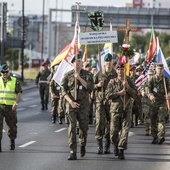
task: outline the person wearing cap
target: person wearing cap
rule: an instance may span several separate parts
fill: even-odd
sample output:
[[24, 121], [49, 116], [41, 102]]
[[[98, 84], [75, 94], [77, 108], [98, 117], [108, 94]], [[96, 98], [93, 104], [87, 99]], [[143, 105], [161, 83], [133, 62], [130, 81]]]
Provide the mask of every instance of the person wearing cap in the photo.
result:
[[151, 127], [150, 112], [150, 105], [151, 107], [150, 101], [147, 95], [148, 93], [147, 89], [148, 83], [148, 82], [152, 77], [154, 75], [154, 71], [151, 69], [149, 69], [147, 73], [147, 79], [141, 86], [140, 93], [141, 91], [142, 99], [142, 110], [144, 117], [145, 132], [145, 136], [147, 136], [151, 135]]
[[[151, 122], [151, 134], [153, 138], [152, 143], [153, 144], [162, 144], [165, 140], [165, 122], [167, 114], [166, 104], [166, 100], [168, 100], [170, 95], [169, 82], [168, 80], [163, 74], [164, 69], [163, 64], [158, 64], [160, 63], [156, 64], [156, 73], [148, 82], [148, 98], [150, 99], [151, 103], [151, 110], [150, 114]], [[165, 91], [166, 89], [167, 91], [167, 92]], [[168, 95], [165, 94], [167, 93]]]
[[114, 155], [119, 157], [117, 158], [120, 159], [125, 159], [124, 152], [127, 148], [128, 139], [128, 135], [131, 124], [132, 101], [131, 98], [135, 99], [137, 95], [137, 91], [134, 82], [128, 77], [124, 77], [124, 69], [125, 69], [123, 64], [117, 64], [116, 66], [117, 78], [111, 79], [108, 84], [106, 90], [106, 99], [109, 101], [110, 105], [110, 114], [111, 118], [110, 123], [110, 140], [114, 147]]
[[105, 154], [109, 154], [110, 152], [110, 116], [109, 109], [110, 107], [106, 99], [105, 98], [105, 90], [109, 81], [114, 78], [118, 76], [113, 68], [113, 58], [111, 54], [109, 53], [107, 53], [104, 58], [104, 68], [101, 69], [98, 73], [94, 75], [94, 88], [95, 108], [96, 108], [95, 115], [95, 138], [97, 142], [97, 149], [96, 153], [98, 154], [102, 154], [103, 152], [103, 138], [105, 138], [105, 142], [104, 151]]
[[19, 81], [15, 78], [10, 76], [10, 72], [9, 68], [7, 64], [3, 64], [0, 68], [1, 75], [3, 75], [0, 78], [0, 112], [0, 152], [2, 151], [1, 144], [3, 129], [3, 120], [5, 117], [5, 121], [7, 125], [8, 133], [7, 131], [8, 136], [10, 139], [10, 150], [14, 150], [15, 148], [15, 140], [17, 137], [17, 108], [21, 98], [22, 89]]
[[[132, 114], [132, 118], [131, 127], [134, 127], [134, 125], [136, 126], [141, 123], [143, 122], [142, 107], [141, 108], [142, 104], [141, 101], [142, 97], [140, 93], [140, 91], [138, 91], [138, 95], [136, 99], [133, 102]], [[130, 77], [134, 82], [135, 83], [138, 78], [142, 73], [143, 70], [141, 66], [139, 64], [137, 67], [133, 65], [132, 67], [131, 65], [130, 72]]]
[[[67, 120], [68, 128], [68, 142], [70, 149], [70, 155], [67, 160], [76, 160], [77, 158], [77, 148], [76, 129], [77, 121], [78, 121], [80, 132], [79, 132], [80, 154], [81, 157], [84, 157], [86, 153], [86, 146], [87, 136], [88, 126], [89, 118], [88, 120], [89, 104], [89, 94], [93, 89], [93, 80], [92, 75], [90, 72], [83, 69], [82, 55], [78, 55], [76, 60], [76, 56], [71, 60], [72, 66], [73, 64], [73, 69], [65, 74], [62, 80], [61, 85], [61, 92], [62, 96], [66, 99], [66, 111], [65, 116]], [[75, 90], [75, 80], [77, 81], [77, 85]]]
[[48, 79], [47, 79], [51, 72], [50, 71], [47, 66], [46, 62], [42, 62], [40, 69], [40, 70], [37, 75], [35, 80], [35, 84], [38, 86], [39, 90], [39, 91], [41, 102], [42, 107], [41, 110], [45, 110], [44, 109], [48, 110], [49, 94], [49, 83]]

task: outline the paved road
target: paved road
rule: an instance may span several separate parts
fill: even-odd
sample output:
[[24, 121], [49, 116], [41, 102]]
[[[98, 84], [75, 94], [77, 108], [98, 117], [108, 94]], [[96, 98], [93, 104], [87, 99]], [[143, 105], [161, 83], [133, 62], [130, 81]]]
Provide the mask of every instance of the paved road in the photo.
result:
[[[38, 91], [35, 87], [34, 89], [26, 90], [23, 94], [22, 101], [19, 106], [18, 111], [18, 137], [16, 141], [16, 150], [12, 151], [9, 150], [9, 140], [6, 133], [6, 128], [4, 123], [4, 130], [2, 144], [2, 149], [3, 151], [0, 155], [0, 170], [73, 170], [71, 169], [78, 170], [125, 170], [170, 170], [170, 125], [167, 123], [167, 128], [166, 139], [165, 143], [161, 145], [155, 145], [151, 144], [152, 137], [148, 136], [144, 136], [144, 129], [143, 125], [130, 129], [128, 149], [125, 152], [126, 160], [118, 160], [117, 157], [113, 156], [113, 153], [106, 155], [98, 155], [95, 153], [97, 148], [95, 139], [94, 138], [94, 125], [89, 125], [88, 137], [86, 150], [87, 150], [85, 157], [81, 158], [77, 152], [78, 160], [74, 161], [68, 161], [67, 158], [69, 154], [69, 151], [67, 139], [67, 125], [52, 124], [50, 110], [44, 111], [40, 111], [40, 101]], [[78, 146], [78, 153], [79, 151], [79, 144]], [[111, 151], [114, 149], [111, 147]]]

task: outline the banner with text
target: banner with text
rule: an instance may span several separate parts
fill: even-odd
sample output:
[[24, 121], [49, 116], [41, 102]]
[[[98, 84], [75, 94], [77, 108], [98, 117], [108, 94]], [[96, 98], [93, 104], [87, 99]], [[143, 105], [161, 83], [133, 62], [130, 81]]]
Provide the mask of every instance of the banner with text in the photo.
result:
[[112, 43], [116, 43], [118, 42], [117, 31], [94, 31], [96, 32], [92, 32], [80, 33], [79, 36], [79, 41], [81, 45], [90, 44], [99, 44]]

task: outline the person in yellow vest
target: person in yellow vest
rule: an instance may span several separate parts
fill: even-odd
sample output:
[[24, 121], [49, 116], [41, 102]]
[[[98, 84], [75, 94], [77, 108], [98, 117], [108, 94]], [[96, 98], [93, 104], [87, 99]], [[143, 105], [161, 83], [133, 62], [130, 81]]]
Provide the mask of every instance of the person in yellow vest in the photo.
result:
[[10, 76], [10, 72], [9, 68], [7, 64], [3, 64], [0, 68], [1, 75], [3, 75], [0, 78], [0, 152], [2, 152], [1, 145], [2, 136], [3, 130], [3, 121], [4, 117], [7, 125], [7, 134], [10, 139], [10, 150], [14, 150], [15, 148], [15, 140], [17, 136], [17, 107], [21, 98], [22, 89], [19, 81], [15, 78]]

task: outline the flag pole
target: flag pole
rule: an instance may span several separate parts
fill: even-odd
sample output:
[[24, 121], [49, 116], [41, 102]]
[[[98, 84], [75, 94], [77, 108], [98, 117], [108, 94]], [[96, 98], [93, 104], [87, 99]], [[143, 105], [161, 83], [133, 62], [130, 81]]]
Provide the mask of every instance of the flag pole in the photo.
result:
[[[78, 40], [79, 26], [79, 17], [80, 5], [81, 3], [80, 2], [76, 2], [77, 6], [76, 15], [76, 39], [75, 37], [76, 44], [76, 48], [75, 61], [76, 63], [75, 68], [75, 72], [77, 72], [77, 63], [78, 53], [77, 55], [78, 51]], [[74, 99], [77, 100], [77, 78], [75, 78], [75, 94]]]

